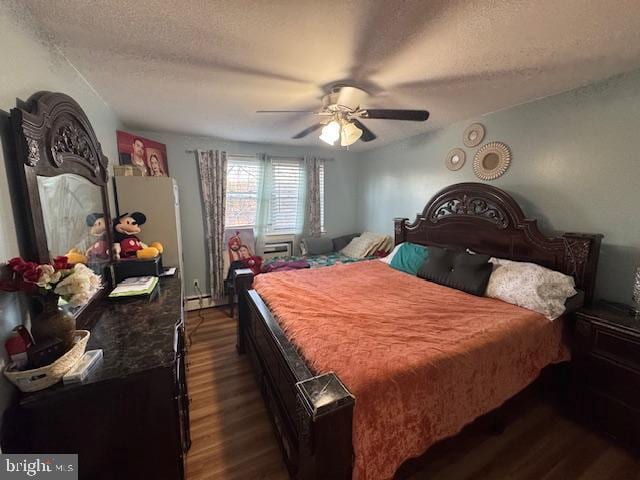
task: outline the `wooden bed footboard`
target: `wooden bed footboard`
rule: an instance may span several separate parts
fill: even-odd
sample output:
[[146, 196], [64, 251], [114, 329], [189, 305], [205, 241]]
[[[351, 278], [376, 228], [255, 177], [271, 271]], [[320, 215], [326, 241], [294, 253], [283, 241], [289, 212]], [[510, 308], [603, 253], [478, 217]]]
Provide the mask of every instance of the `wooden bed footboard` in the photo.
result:
[[279, 325], [257, 292], [251, 289], [253, 278], [252, 270], [243, 269], [235, 271], [235, 290], [238, 295], [238, 310], [237, 349], [239, 354], [248, 354], [255, 376], [274, 427], [291, 478], [299, 480], [350, 479], [352, 475], [353, 461], [352, 436], [352, 421], [355, 398], [333, 372], [317, 375], [311, 372], [293, 344], [289, 342]]

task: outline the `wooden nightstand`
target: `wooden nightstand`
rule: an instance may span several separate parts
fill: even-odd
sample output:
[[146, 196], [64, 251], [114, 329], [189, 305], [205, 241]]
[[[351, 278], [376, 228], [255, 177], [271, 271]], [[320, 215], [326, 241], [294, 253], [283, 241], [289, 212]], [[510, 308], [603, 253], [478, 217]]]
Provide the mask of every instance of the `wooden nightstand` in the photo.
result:
[[571, 394], [578, 416], [594, 427], [629, 445], [636, 451], [640, 451], [640, 317], [635, 317], [629, 306], [601, 301], [587, 308], [576, 311], [572, 349], [572, 376], [573, 382]]

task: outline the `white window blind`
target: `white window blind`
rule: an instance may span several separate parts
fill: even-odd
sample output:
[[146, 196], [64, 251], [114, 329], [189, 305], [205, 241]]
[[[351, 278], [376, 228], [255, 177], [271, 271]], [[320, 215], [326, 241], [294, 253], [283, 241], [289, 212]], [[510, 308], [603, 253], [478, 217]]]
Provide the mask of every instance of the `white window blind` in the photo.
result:
[[297, 233], [302, 231], [304, 212], [304, 164], [302, 159], [297, 159], [270, 157], [271, 185], [268, 228], [269, 233]]
[[237, 156], [229, 156], [227, 166], [227, 184], [225, 222], [225, 227], [255, 226], [257, 222], [258, 209], [263, 170], [263, 164], [256, 158]]
[[319, 164], [319, 185], [320, 207], [320, 213], [321, 231], [325, 233], [325, 165], [324, 161]]

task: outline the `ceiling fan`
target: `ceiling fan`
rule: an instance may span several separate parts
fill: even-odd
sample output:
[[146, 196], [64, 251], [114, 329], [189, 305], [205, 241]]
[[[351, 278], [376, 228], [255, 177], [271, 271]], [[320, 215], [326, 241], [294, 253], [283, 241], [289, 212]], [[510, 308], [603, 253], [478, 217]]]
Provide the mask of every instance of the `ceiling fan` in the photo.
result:
[[429, 112], [425, 110], [379, 109], [368, 109], [361, 106], [368, 95], [365, 91], [348, 85], [337, 85], [332, 88], [331, 92], [322, 98], [322, 107], [320, 111], [280, 110], [260, 110], [255, 113], [304, 113], [324, 117], [321, 121], [305, 129], [292, 137], [294, 139], [300, 139], [321, 128], [321, 134], [319, 138], [332, 146], [339, 140], [341, 146], [349, 146], [359, 140], [366, 142], [374, 140], [377, 136], [359, 120], [370, 119], [399, 120], [408, 121], [426, 121], [429, 117]]

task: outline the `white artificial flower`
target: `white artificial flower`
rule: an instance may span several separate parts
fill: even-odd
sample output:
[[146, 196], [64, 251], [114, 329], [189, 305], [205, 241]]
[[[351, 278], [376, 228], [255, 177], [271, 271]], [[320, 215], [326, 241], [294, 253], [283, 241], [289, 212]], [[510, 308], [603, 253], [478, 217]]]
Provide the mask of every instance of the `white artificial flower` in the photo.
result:
[[69, 304], [73, 306], [78, 306], [83, 305], [89, 302], [95, 292], [82, 292], [72, 296], [69, 300]]
[[61, 276], [60, 272], [56, 272], [53, 266], [46, 264], [38, 267], [38, 271], [41, 273], [36, 283], [39, 287], [47, 289], [51, 289], [53, 285], [59, 281]]
[[86, 304], [91, 299], [97, 290], [101, 283], [100, 278], [89, 268], [82, 264], [76, 264], [73, 269], [71, 274], [62, 280], [55, 289], [54, 292], [66, 298], [74, 306]]

